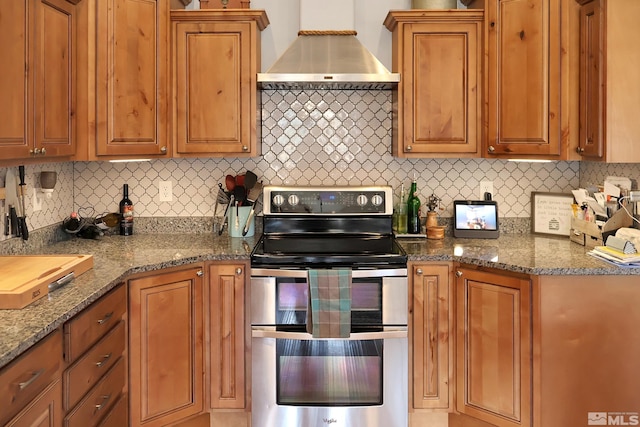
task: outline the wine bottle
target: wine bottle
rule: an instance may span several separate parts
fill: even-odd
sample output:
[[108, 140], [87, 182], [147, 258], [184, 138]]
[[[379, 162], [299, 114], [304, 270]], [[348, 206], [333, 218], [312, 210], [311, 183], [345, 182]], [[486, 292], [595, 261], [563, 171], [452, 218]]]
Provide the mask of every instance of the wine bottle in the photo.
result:
[[405, 197], [405, 193], [404, 184], [402, 184], [401, 189], [399, 206], [398, 213], [398, 234], [407, 234], [407, 202]]
[[128, 236], [133, 234], [133, 221], [134, 217], [133, 212], [133, 206], [132, 202], [129, 198], [129, 191], [128, 184], [123, 184], [123, 197], [119, 204], [120, 220], [120, 235]]
[[407, 233], [412, 234], [419, 234], [421, 230], [420, 218], [419, 214], [420, 210], [420, 201], [417, 195], [417, 185], [415, 177], [411, 184], [409, 195], [407, 202]]

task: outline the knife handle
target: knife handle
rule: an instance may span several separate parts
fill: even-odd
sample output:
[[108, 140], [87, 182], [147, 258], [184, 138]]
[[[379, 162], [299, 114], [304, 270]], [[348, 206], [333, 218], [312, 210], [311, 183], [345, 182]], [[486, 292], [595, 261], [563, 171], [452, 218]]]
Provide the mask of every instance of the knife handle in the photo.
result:
[[25, 167], [22, 165], [21, 164], [18, 168], [19, 172], [19, 177], [20, 181], [19, 185], [22, 186], [26, 185], [25, 184]]
[[16, 236], [20, 236], [20, 230], [17, 213], [15, 208], [14, 206], [10, 206], [10, 217], [11, 229], [11, 233]]
[[21, 236], [23, 240], [28, 240], [29, 234], [29, 233], [26, 221], [26, 217], [23, 216], [18, 218], [19, 225], [19, 229], [21, 233]]
[[9, 212], [7, 212], [5, 213], [4, 224], [4, 234], [5, 236], [9, 236], [10, 234], [10, 216]]

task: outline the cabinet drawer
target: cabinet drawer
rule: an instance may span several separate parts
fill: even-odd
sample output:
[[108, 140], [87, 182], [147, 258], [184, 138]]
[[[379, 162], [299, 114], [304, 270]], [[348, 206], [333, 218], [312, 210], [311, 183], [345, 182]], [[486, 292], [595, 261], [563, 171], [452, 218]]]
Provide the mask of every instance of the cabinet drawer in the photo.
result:
[[125, 344], [125, 322], [121, 320], [113, 329], [84, 355], [69, 368], [66, 371], [64, 375], [64, 406], [65, 410], [71, 409], [86, 393], [115, 363], [124, 352]]
[[0, 420], [0, 424], [4, 423], [8, 417], [14, 415], [59, 376], [62, 363], [62, 335], [59, 330], [45, 338], [39, 343], [0, 372]]
[[109, 411], [121, 394], [125, 383], [125, 365], [124, 358], [120, 357], [111, 369], [98, 383], [92, 390], [76, 407], [72, 412], [68, 414], [64, 421], [64, 427], [91, 427], [97, 425], [101, 420]]
[[122, 427], [128, 425], [128, 398], [126, 394], [125, 394], [120, 397], [118, 401], [100, 423], [98, 427]]
[[49, 386], [14, 418], [3, 427], [43, 426], [59, 426], [61, 422], [61, 387], [62, 389], [61, 381], [56, 381]]
[[111, 292], [93, 304], [87, 309], [65, 324], [64, 328], [65, 338], [65, 359], [70, 363], [74, 361], [116, 324], [122, 317], [126, 309], [126, 293], [125, 286], [121, 286]]

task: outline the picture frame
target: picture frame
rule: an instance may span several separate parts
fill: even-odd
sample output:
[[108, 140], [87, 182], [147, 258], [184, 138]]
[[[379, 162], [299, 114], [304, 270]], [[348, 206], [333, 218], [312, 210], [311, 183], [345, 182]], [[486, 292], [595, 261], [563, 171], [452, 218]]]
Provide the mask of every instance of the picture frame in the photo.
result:
[[531, 192], [531, 230], [532, 234], [537, 234], [561, 236], [569, 236], [571, 227], [572, 207], [574, 200], [573, 195], [568, 193], [546, 192]]

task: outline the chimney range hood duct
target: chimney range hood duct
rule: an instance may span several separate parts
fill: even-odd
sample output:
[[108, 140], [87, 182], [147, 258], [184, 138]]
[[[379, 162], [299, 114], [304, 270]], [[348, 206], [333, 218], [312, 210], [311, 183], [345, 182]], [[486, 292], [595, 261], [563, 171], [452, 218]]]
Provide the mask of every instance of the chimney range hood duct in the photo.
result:
[[371, 90], [392, 89], [400, 80], [400, 74], [389, 72], [386, 68], [356, 37], [356, 30], [337, 31], [312, 30], [310, 31], [300, 31], [297, 38], [292, 44], [266, 73], [258, 73], [257, 80], [261, 89], [328, 89]]

